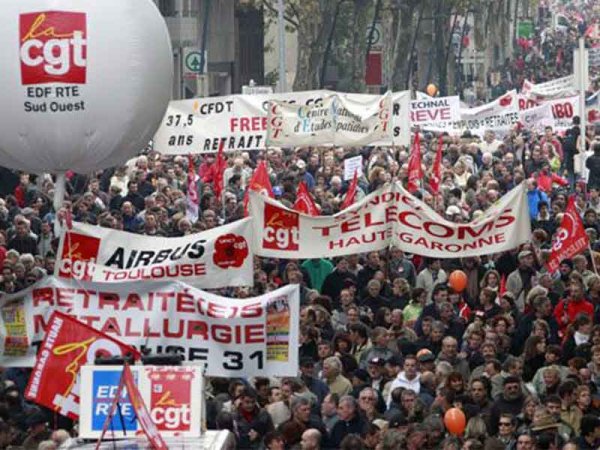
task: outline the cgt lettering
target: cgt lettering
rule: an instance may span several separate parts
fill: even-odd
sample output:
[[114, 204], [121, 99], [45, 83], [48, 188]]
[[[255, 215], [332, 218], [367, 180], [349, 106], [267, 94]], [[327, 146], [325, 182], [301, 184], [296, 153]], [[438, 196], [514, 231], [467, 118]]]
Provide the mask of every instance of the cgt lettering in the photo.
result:
[[86, 28], [86, 14], [58, 11], [47, 11], [20, 15], [20, 53], [22, 81], [23, 85], [57, 82], [82, 84], [86, 82], [87, 49]]
[[88, 261], [78, 260], [74, 260], [65, 258], [59, 261], [59, 275], [66, 278], [74, 278], [80, 280], [91, 281], [95, 272], [95, 258]]
[[267, 227], [265, 230], [265, 236], [264, 240], [269, 243], [274, 244], [279, 248], [282, 249], [298, 248], [299, 240], [299, 233], [298, 228], [287, 229], [285, 228], [279, 228]]
[[184, 430], [189, 429], [191, 421], [191, 410], [189, 405], [185, 404], [177, 407], [156, 407], [152, 409], [151, 416], [155, 424], [159, 425], [159, 429], [174, 430]]

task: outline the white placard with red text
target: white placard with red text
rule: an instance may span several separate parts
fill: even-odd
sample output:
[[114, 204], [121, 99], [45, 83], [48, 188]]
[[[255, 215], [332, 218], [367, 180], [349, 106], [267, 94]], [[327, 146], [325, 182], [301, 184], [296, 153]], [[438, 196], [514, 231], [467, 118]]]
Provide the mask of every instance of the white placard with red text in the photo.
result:
[[[185, 367], [159, 366], [131, 366], [131, 371], [141, 396], [156, 427], [161, 436], [201, 437], [202, 411], [201, 403], [203, 384], [203, 375], [200, 367], [189, 366]], [[105, 420], [118, 388], [123, 366], [82, 366], [81, 371], [81, 397], [79, 427], [79, 437], [85, 439], [99, 439]], [[117, 410], [105, 436], [109, 439], [113, 438], [112, 428], [115, 438], [131, 437], [142, 432], [139, 422], [135, 417], [133, 406], [127, 393], [119, 403], [121, 416]]]
[[442, 121], [427, 124], [424, 128], [431, 131], [440, 132], [447, 132], [454, 135], [463, 133], [467, 131], [474, 135], [482, 136], [486, 131], [491, 130], [500, 134], [504, 134], [510, 131], [519, 121], [518, 107], [516, 91], [510, 91], [492, 102], [473, 108], [461, 108], [458, 120]]
[[383, 187], [347, 209], [335, 215], [314, 217], [296, 212], [276, 201], [250, 192], [250, 209], [254, 222], [254, 251], [259, 256], [295, 259], [330, 257], [381, 250], [393, 244], [408, 252], [432, 257], [449, 258], [486, 255], [510, 250], [529, 240], [531, 233], [526, 187], [522, 184], [510, 191], [488, 210], [475, 222], [458, 224], [447, 221], [422, 202], [406, 191], [398, 182]]
[[441, 122], [450, 122], [460, 120], [460, 98], [457, 96], [451, 96], [449, 97], [436, 97], [422, 98], [411, 101], [410, 118], [412, 126], [418, 126], [424, 129], [429, 129], [429, 127]]
[[[140, 350], [147, 349], [154, 353], [178, 353], [183, 355], [187, 363], [206, 366], [208, 376], [296, 376], [298, 366], [298, 337], [299, 291], [297, 285], [290, 285], [258, 297], [245, 299], [227, 298], [209, 293], [180, 282], [100, 283], [66, 280], [49, 277], [24, 291], [3, 298], [0, 305], [0, 357], [5, 367], [31, 367], [35, 364], [37, 349], [44, 337], [46, 325], [54, 309], [67, 313], [94, 328]], [[21, 347], [10, 345], [19, 339], [29, 344]], [[76, 350], [88, 351], [80, 346]]]
[[136, 234], [75, 222], [71, 230], [64, 230], [60, 240], [58, 255], [55, 267], [55, 275], [61, 278], [91, 281], [118, 283], [132, 281], [165, 280], [179, 280], [201, 288], [218, 288], [230, 286], [253, 286], [253, 259], [250, 249], [251, 219], [249, 218], [202, 232], [180, 237], [169, 238]]

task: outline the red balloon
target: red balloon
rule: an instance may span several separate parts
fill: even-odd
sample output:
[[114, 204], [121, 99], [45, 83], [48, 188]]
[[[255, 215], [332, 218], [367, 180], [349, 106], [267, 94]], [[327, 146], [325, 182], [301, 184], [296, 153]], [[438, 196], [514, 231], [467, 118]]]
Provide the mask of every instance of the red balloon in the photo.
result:
[[445, 413], [444, 418], [444, 423], [448, 431], [452, 434], [457, 436], [462, 435], [466, 427], [466, 418], [464, 414], [461, 409], [455, 408], [451, 408]]
[[463, 271], [459, 270], [454, 270], [450, 275], [448, 282], [450, 287], [456, 292], [460, 293], [466, 288], [467, 284], [467, 276]]

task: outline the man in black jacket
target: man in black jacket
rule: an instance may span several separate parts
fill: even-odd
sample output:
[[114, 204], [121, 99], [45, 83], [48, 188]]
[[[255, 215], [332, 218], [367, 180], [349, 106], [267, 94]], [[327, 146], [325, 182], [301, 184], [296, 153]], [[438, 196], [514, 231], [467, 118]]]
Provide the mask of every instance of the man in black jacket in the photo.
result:
[[260, 447], [264, 435], [274, 429], [273, 423], [271, 417], [267, 411], [258, 406], [255, 392], [249, 389], [244, 389], [239, 397], [239, 405], [234, 417], [235, 427], [237, 431], [238, 443], [238, 448], [243, 449], [254, 449]]
[[498, 432], [500, 416], [505, 413], [508, 413], [516, 416], [521, 413], [524, 402], [524, 396], [522, 391], [520, 378], [510, 375], [504, 379], [502, 394], [495, 400], [491, 408], [488, 429], [491, 435], [494, 435]]
[[338, 421], [331, 430], [327, 448], [339, 448], [340, 444], [344, 437], [350, 434], [362, 435], [368, 425], [364, 419], [358, 414], [358, 406], [355, 398], [351, 396], [344, 396], [339, 400], [338, 411]]

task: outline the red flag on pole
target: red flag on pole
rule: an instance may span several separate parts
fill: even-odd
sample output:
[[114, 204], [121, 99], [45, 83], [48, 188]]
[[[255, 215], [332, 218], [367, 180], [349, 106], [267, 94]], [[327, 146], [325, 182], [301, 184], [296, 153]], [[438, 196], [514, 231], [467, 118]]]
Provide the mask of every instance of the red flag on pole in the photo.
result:
[[420, 186], [420, 182], [423, 177], [423, 173], [421, 161], [420, 136], [418, 132], [415, 135], [414, 142], [408, 164], [408, 183], [407, 188], [409, 192], [413, 193], [418, 190]]
[[244, 213], [246, 217], [248, 214], [249, 190], [258, 192], [271, 198], [274, 198], [272, 187], [268, 173], [266, 161], [262, 160], [257, 166], [254, 172], [244, 195]]
[[358, 172], [359, 171], [355, 170], [354, 175], [352, 181], [349, 186], [345, 197], [343, 202], [341, 205], [340, 209], [343, 210], [351, 206], [355, 202], [358, 186]]
[[429, 180], [430, 189], [433, 194], [439, 193], [441, 182], [442, 153], [443, 145], [443, 136], [439, 136], [438, 145], [436, 155], [433, 166], [432, 174]]
[[124, 388], [127, 393], [136, 417], [139, 422], [140, 426], [150, 443], [151, 448], [158, 450], [168, 450], [166, 443], [160, 434], [148, 410], [138, 389], [129, 365], [126, 363], [124, 366], [119, 387], [109, 413], [105, 421], [102, 433], [96, 447], [98, 449], [113, 417], [120, 398], [122, 398], [122, 392]]
[[68, 315], [58, 311], [54, 311], [46, 327], [46, 335], [42, 343], [27, 387], [25, 391], [25, 398], [65, 416], [75, 420], [79, 418], [79, 370], [82, 365], [93, 364], [96, 356], [118, 356], [132, 354], [136, 359], [141, 356], [137, 350], [83, 323]]
[[507, 290], [506, 285], [506, 276], [503, 274], [501, 277], [500, 281], [499, 290], [499, 296], [505, 295], [503, 294], [506, 293]]
[[298, 184], [296, 197], [296, 201], [293, 206], [294, 210], [313, 216], [319, 216], [319, 210], [310, 194], [304, 180]]
[[224, 171], [226, 167], [226, 161], [224, 157], [224, 142], [225, 141], [221, 140], [218, 151], [217, 158], [215, 163], [216, 167], [213, 183], [214, 188], [213, 189], [218, 201], [222, 201], [221, 200], [222, 193], [224, 189]]
[[556, 271], [559, 267], [562, 260], [571, 258], [580, 253], [589, 247], [589, 240], [580, 216], [577, 211], [574, 196], [570, 196], [567, 207], [564, 213], [560, 226], [554, 235], [550, 258], [547, 263], [548, 270], [552, 272]]
[[187, 197], [186, 218], [192, 222], [196, 222], [198, 220], [199, 208], [199, 200], [198, 196], [196, 183], [198, 179], [198, 176], [195, 172], [194, 164], [192, 155], [188, 155], [188, 176]]

